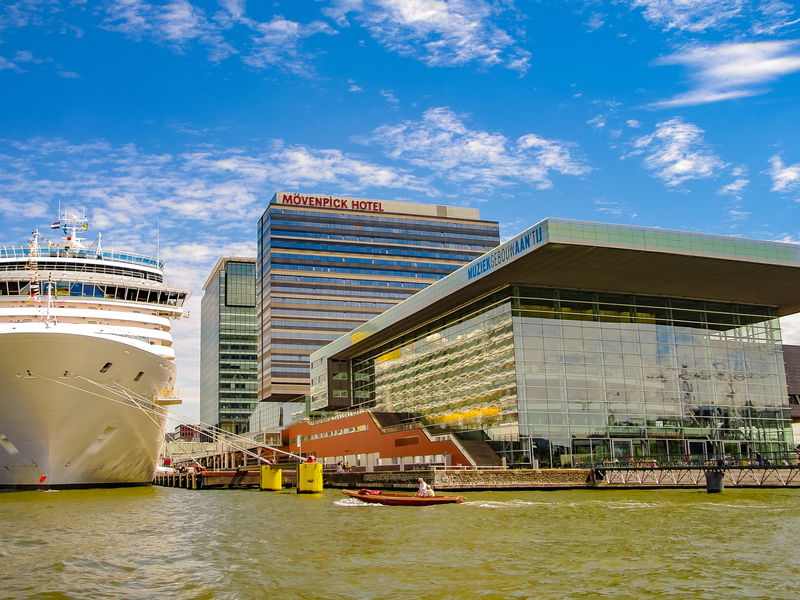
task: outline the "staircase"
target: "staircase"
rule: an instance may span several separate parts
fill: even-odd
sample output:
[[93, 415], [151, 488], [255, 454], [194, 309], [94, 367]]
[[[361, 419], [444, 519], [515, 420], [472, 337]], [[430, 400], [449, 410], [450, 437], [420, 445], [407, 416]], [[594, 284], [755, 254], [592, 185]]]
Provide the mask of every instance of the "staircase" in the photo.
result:
[[503, 461], [485, 441], [477, 440], [468, 440], [460, 439], [459, 443], [463, 449], [470, 457], [476, 466], [501, 466]]

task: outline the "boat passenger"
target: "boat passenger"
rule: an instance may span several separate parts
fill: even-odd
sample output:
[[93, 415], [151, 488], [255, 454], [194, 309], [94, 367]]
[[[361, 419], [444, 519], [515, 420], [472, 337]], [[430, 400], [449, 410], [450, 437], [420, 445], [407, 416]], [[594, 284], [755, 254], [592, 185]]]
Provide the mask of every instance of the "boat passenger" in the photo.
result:
[[425, 497], [426, 495], [426, 490], [428, 486], [428, 485], [424, 480], [423, 478], [418, 478], [418, 485], [419, 483], [418, 491], [416, 495], [416, 496], [421, 497]]
[[427, 497], [435, 497], [435, 493], [434, 490], [431, 485], [426, 483], [426, 486], [424, 496]]

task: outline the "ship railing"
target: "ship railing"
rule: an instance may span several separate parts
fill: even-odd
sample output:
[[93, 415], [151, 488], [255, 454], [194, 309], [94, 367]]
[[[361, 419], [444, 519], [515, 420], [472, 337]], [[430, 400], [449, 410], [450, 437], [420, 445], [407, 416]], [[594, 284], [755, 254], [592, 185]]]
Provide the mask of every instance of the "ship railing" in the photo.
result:
[[43, 257], [48, 258], [97, 258], [149, 266], [161, 269], [163, 268], [163, 262], [150, 256], [126, 252], [104, 251], [97, 253], [93, 248], [85, 248], [68, 250], [62, 247], [39, 248], [36, 254], [32, 255], [30, 247], [2, 246], [0, 250], [0, 258], [29, 258], [34, 259]]

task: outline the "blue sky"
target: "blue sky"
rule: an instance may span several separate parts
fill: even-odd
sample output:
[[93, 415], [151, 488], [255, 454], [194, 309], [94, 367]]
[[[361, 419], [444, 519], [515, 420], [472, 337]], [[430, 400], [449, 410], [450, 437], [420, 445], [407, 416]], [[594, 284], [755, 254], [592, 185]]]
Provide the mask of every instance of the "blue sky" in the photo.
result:
[[[256, 220], [276, 190], [475, 206], [485, 218], [500, 221], [504, 238], [547, 216], [582, 219], [800, 242], [800, 6], [779, 0], [574, 0], [205, 0], [4, 0], [0, 14], [0, 243], [24, 243], [32, 229], [55, 221], [58, 205], [85, 209], [92, 222], [90, 233], [103, 232], [104, 245], [162, 256], [171, 282], [192, 288], [191, 317], [176, 326], [180, 389], [186, 403], [179, 412], [196, 418], [199, 389], [199, 306], [202, 284], [219, 255], [254, 255]], [[785, 319], [786, 341], [800, 343], [800, 321]]]

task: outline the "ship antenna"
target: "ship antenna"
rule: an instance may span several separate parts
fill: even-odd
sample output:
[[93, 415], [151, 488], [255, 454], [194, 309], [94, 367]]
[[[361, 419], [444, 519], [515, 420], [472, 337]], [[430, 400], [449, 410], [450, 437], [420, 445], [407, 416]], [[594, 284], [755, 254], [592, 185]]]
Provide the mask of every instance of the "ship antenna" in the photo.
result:
[[159, 263], [160, 261], [160, 213], [161, 212], [157, 213], [157, 247], [156, 258]]

